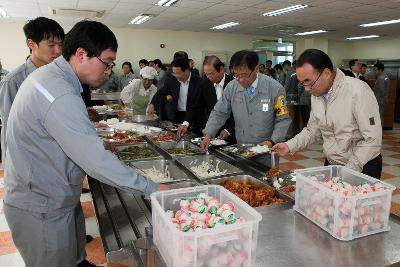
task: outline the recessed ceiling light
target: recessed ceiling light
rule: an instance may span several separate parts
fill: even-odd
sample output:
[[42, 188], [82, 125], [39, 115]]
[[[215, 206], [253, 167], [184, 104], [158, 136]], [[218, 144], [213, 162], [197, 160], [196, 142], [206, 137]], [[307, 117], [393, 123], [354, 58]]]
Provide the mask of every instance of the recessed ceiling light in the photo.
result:
[[305, 35], [309, 35], [323, 33], [328, 32], [325, 30], [315, 30], [317, 31], [312, 31], [304, 32], [296, 33], [295, 35], [301, 36]]
[[160, 0], [156, 5], [160, 6], [164, 6], [168, 7], [176, 3], [179, 0]]
[[5, 18], [6, 16], [7, 18], [7, 14], [6, 11], [2, 8], [0, 6], [0, 16]]
[[357, 40], [362, 39], [377, 38], [381, 36], [377, 35], [369, 35], [367, 36], [361, 36], [355, 37], [351, 37], [345, 38], [348, 40]]
[[241, 23], [235, 22], [231, 22], [227, 23], [220, 25], [215, 26], [209, 29], [213, 29], [217, 30], [233, 27], [238, 25]]
[[359, 25], [362, 27], [367, 27], [378, 26], [390, 24], [400, 23], [400, 19], [396, 19], [398, 20], [394, 20], [384, 21], [379, 22], [364, 24]]
[[304, 5], [300, 4], [299, 5], [295, 5], [291, 6], [281, 9], [269, 12], [263, 14], [263, 16], [277, 16], [292, 12], [303, 9], [308, 7], [308, 5]]
[[129, 22], [129, 24], [141, 24], [148, 20], [153, 16], [151, 15], [143, 14], [141, 15], [140, 15], [136, 17]]

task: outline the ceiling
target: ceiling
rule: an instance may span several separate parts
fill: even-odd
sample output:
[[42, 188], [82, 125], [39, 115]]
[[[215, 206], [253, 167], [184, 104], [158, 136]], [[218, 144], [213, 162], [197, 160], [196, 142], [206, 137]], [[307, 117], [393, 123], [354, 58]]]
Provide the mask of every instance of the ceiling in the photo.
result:
[[[0, 18], [0, 22], [19, 22], [39, 16], [50, 17], [65, 25], [72, 25], [83, 18], [65, 17], [53, 17], [49, 15], [49, 7], [56, 8], [69, 8], [105, 10], [104, 15], [98, 20], [112, 27], [126, 27], [138, 29], [161, 29], [211, 32], [210, 27], [233, 21], [241, 24], [236, 27], [219, 31], [222, 32], [270, 36], [279, 37], [289, 37], [294, 33], [321, 29], [330, 31], [329, 32], [312, 36], [331, 39], [343, 40], [347, 37], [376, 34], [389, 38], [400, 38], [400, 24], [395, 24], [383, 26], [365, 28], [358, 26], [361, 24], [400, 18], [400, 0], [349, 0], [345, 1], [319, 0], [267, 0], [181, 0], [171, 7], [164, 7], [156, 6], [157, 0], [20, 0], [0, 0], [0, 5], [7, 13], [10, 18]], [[261, 14], [296, 4], [306, 4], [311, 7], [296, 12], [276, 17], [265, 17]], [[155, 15], [152, 19], [140, 25], [131, 25], [127, 24], [135, 17], [143, 13]]]

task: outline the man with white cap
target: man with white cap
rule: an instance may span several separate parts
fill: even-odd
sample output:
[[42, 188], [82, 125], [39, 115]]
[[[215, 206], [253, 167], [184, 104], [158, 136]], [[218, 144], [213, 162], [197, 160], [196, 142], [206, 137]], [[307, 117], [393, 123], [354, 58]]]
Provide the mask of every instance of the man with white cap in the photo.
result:
[[129, 106], [133, 109], [133, 113], [142, 115], [146, 114], [146, 110], [148, 105], [157, 91], [157, 87], [153, 83], [154, 78], [157, 74], [157, 71], [153, 67], [145, 66], [140, 71], [140, 79], [134, 79], [130, 84], [123, 88], [120, 97], [122, 101], [125, 105]]

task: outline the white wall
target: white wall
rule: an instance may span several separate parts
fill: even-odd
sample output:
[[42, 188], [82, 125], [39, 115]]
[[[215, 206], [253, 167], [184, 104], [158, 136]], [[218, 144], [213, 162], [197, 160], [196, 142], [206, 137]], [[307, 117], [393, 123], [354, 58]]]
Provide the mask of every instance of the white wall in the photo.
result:
[[[119, 45], [116, 62], [118, 66], [114, 69], [117, 73], [121, 73], [121, 64], [125, 61], [129, 61], [132, 63], [135, 73], [138, 74], [138, 62], [141, 58], [152, 59], [159, 58], [166, 63], [170, 63], [174, 52], [181, 50], [187, 51], [189, 57], [194, 59], [196, 68], [201, 69], [202, 59], [202, 51], [213, 51], [233, 53], [242, 49], [252, 49], [252, 39], [267, 38], [271, 37], [231, 34], [177, 31], [155, 30], [142, 30], [126, 28], [111, 28], [116, 35]], [[22, 64], [29, 53], [29, 51], [25, 44], [25, 38], [22, 29], [24, 23], [0, 23], [0, 35], [3, 39], [0, 43], [0, 58], [5, 69], [11, 70]], [[72, 27], [63, 25], [65, 32]], [[160, 48], [161, 43], [166, 44], [165, 48]]]

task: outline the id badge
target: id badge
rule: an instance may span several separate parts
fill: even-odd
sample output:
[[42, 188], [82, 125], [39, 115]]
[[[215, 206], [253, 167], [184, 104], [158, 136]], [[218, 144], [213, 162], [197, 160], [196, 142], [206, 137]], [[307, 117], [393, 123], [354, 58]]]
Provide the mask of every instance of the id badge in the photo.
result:
[[263, 112], [267, 112], [268, 110], [268, 103], [263, 103], [262, 106], [262, 110]]

